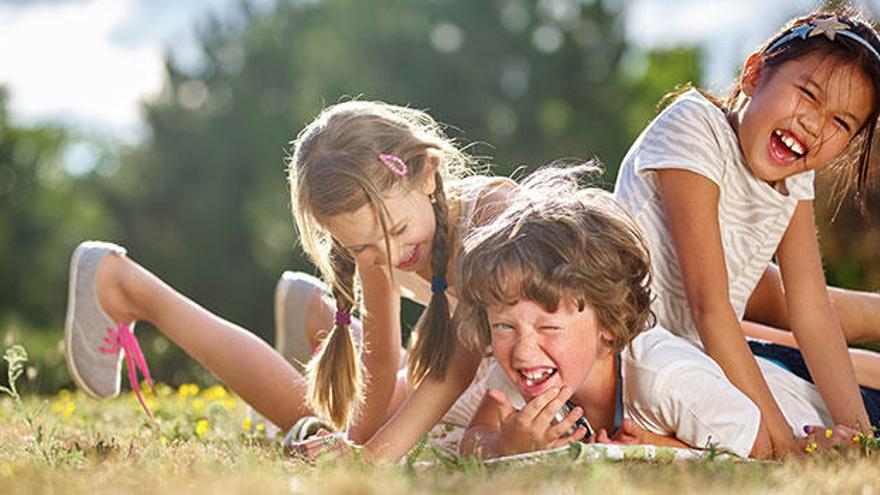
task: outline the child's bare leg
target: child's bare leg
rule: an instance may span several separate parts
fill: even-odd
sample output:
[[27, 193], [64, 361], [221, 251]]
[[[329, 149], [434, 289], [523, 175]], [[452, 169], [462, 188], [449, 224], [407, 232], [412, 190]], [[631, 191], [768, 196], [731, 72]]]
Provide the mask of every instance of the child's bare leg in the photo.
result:
[[[880, 294], [829, 287], [829, 296], [843, 328], [847, 342], [851, 344], [880, 341]], [[782, 282], [778, 267], [771, 264], [765, 272], [748, 302], [745, 313], [745, 319], [782, 329], [790, 329]]]
[[154, 275], [125, 256], [111, 254], [106, 256], [99, 267], [95, 284], [100, 304], [115, 322], [148, 321], [179, 346], [264, 416], [283, 429], [287, 429], [299, 418], [310, 413], [304, 402], [306, 387], [304, 379], [284, 358], [258, 337], [245, 329], [218, 317], [177, 292]]
[[[849, 349], [850, 356], [858, 382], [862, 385], [880, 390], [880, 353], [859, 349]], [[741, 324], [746, 336], [794, 348], [798, 348], [796, 340], [791, 332], [744, 320]]]

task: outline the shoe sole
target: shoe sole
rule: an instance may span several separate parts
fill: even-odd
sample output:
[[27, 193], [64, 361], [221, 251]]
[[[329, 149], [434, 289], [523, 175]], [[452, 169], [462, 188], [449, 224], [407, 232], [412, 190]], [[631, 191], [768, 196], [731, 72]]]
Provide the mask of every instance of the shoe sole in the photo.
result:
[[81, 389], [94, 398], [103, 398], [88, 387], [78, 373], [76, 364], [72, 350], [72, 339], [75, 309], [76, 305], [76, 292], [77, 270], [82, 253], [87, 249], [84, 244], [80, 244], [74, 251], [71, 259], [69, 271], [68, 304], [66, 314], [64, 331], [65, 339], [65, 355], [70, 375], [77, 387]]
[[[71, 257], [69, 272], [68, 297], [68, 306], [66, 312], [64, 331], [65, 339], [65, 354], [68, 371], [76, 386], [84, 391], [90, 396], [97, 399], [103, 399], [117, 396], [119, 393], [108, 396], [103, 396], [95, 392], [87, 385], [78, 372], [72, 349], [73, 324], [75, 320], [76, 293], [77, 270], [81, 255], [87, 250], [93, 248], [85, 243], [81, 243], [74, 251]], [[113, 254], [112, 251], [107, 254]]]
[[283, 330], [283, 325], [286, 316], [285, 305], [289, 284], [285, 277], [290, 272], [284, 272], [277, 282], [276, 286], [274, 303], [275, 325], [275, 346], [276, 350], [281, 351], [286, 343], [285, 333]]

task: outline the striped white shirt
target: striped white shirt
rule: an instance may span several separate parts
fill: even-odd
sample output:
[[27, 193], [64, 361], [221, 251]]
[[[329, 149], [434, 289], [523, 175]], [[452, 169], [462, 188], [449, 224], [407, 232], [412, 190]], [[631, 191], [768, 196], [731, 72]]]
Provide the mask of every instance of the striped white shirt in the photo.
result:
[[623, 160], [615, 188], [615, 196], [626, 206], [645, 232], [651, 249], [654, 273], [653, 289], [657, 297], [653, 307], [661, 325], [676, 334], [699, 343], [699, 337], [688, 306], [679, 264], [659, 191], [656, 169], [682, 169], [701, 175], [719, 186], [718, 218], [728, 278], [731, 303], [738, 318], [742, 318], [748, 298], [773, 257], [799, 201], [813, 199], [814, 172], [810, 171], [788, 177], [785, 182], [786, 195], [753, 175], [745, 163], [736, 134], [721, 110], [695, 90], [690, 90], [675, 100], [640, 135]]

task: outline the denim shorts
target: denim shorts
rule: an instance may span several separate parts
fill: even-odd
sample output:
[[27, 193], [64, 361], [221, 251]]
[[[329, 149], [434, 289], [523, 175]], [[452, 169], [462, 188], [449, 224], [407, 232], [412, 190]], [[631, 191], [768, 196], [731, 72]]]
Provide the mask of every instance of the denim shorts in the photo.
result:
[[[756, 341], [747, 341], [754, 355], [767, 359], [784, 368], [801, 378], [809, 382], [814, 383], [800, 350], [778, 344]], [[860, 385], [860, 391], [872, 426], [880, 429], [880, 390]]]

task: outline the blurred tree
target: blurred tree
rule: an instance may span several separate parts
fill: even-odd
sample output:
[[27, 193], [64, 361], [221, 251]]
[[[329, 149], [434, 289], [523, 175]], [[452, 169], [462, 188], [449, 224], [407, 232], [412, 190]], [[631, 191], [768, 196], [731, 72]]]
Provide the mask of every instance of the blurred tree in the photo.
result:
[[[313, 270], [296, 247], [284, 162], [293, 136], [325, 106], [349, 98], [376, 99], [425, 109], [441, 122], [451, 123], [448, 132], [478, 155], [494, 155], [494, 173], [509, 174], [519, 165], [537, 166], [559, 158], [600, 158], [608, 165], [608, 187], [627, 148], [651, 117], [661, 96], [682, 82], [698, 79], [697, 51], [687, 48], [646, 53], [626, 43], [622, 1], [547, 0], [431, 1], [282, 0], [269, 8], [256, 8], [244, 0], [236, 17], [208, 17], [198, 28], [203, 61], [193, 67], [166, 56], [167, 81], [161, 95], [143, 104], [149, 135], [136, 149], [108, 149], [100, 143], [85, 143], [54, 128], [21, 129], [10, 127], [0, 104], [0, 198], [0, 248], [8, 261], [25, 252], [22, 263], [4, 262], [0, 269], [1, 314], [14, 307], [27, 326], [58, 329], [64, 314], [67, 256], [79, 240], [95, 236], [128, 246], [131, 256], [204, 306], [269, 338], [272, 326], [272, 291], [282, 269]], [[139, 326], [145, 350], [160, 379], [178, 383], [204, 375], [173, 346]], [[419, 309], [405, 305], [406, 321], [412, 322]]]
[[[83, 237], [98, 234], [113, 236], [115, 228], [99, 194], [95, 194], [100, 157], [90, 149], [74, 144], [71, 168], [65, 167], [64, 151], [73, 141], [71, 134], [57, 126], [20, 126], [10, 123], [6, 106], [6, 91], [0, 86], [0, 261], [0, 324], [24, 324], [43, 327], [59, 322], [66, 295], [67, 261], [72, 247]], [[74, 170], [72, 161], [76, 161], [83, 167]]]
[[[427, 109], [436, 119], [467, 130], [467, 140], [492, 143], [499, 173], [510, 173], [517, 164], [538, 165], [562, 157], [602, 157], [612, 171], [650, 114], [635, 119], [630, 109], [648, 109], [678, 81], [696, 79], [690, 50], [668, 52], [660, 62], [649, 57], [648, 70], [638, 77], [623, 72], [621, 61], [627, 48], [619, 2], [554, 0], [473, 2], [440, 0], [416, 3], [400, 0], [365, 3], [352, 0], [327, 0], [315, 2], [283, 1], [267, 12], [242, 4], [241, 17], [228, 22], [212, 17], [199, 30], [205, 62], [198, 67], [183, 67], [169, 57], [167, 86], [161, 97], [145, 105], [152, 136], [141, 151], [130, 157], [117, 185], [127, 242], [136, 256], [175, 286], [224, 315], [268, 336], [271, 323], [271, 295], [274, 281], [283, 269], [309, 269], [295, 245], [284, 170], [285, 144], [325, 106], [349, 97], [381, 100]], [[462, 133], [453, 128], [450, 132], [461, 139]]]

